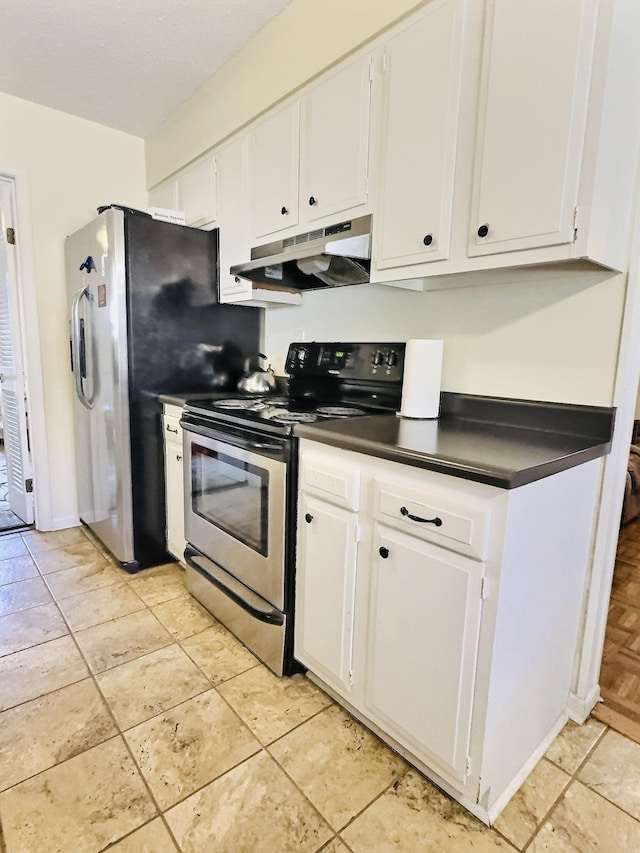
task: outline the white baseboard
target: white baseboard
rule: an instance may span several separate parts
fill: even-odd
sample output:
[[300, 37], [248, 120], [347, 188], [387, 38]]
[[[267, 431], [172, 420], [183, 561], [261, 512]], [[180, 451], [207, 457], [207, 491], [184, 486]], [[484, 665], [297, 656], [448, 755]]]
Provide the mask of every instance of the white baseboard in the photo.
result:
[[571, 720], [579, 724], [584, 723], [597, 703], [601, 700], [599, 685], [597, 684], [591, 688], [586, 697], [581, 697], [573, 693], [570, 693], [567, 706], [568, 715]]

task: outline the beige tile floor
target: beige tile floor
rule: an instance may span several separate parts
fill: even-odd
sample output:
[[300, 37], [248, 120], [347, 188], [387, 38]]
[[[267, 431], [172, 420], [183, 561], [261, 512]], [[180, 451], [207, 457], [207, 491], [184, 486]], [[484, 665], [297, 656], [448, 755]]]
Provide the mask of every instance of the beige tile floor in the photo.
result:
[[90, 853], [94, 851], [243, 853], [421, 851], [616, 851], [640, 851], [640, 746], [591, 718], [583, 727], [569, 723], [492, 829], [485, 826], [445, 796], [302, 676], [280, 680], [273, 676], [184, 591], [182, 570], [174, 563], [129, 577], [78, 528], [51, 534], [24, 531], [0, 537], [0, 850], [4, 853]]

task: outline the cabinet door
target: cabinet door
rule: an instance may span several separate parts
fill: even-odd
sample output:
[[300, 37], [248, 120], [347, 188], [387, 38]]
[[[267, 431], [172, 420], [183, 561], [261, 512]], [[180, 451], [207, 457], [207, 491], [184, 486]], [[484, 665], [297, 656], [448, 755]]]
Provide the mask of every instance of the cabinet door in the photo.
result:
[[296, 102], [270, 115], [251, 130], [249, 137], [249, 159], [251, 227], [252, 243], [268, 236], [298, 223], [298, 174], [299, 152], [299, 104]]
[[184, 558], [185, 543], [184, 520], [184, 491], [182, 429], [179, 423], [182, 411], [181, 407], [165, 404], [163, 412], [163, 426], [165, 461], [165, 493], [167, 550], [181, 562]]
[[393, 38], [385, 47], [381, 198], [376, 262], [379, 269], [448, 258], [449, 254], [462, 63], [463, 59], [462, 43], [466, 0], [446, 0], [429, 5], [424, 16]]
[[370, 718], [416, 756], [448, 778], [466, 782], [467, 766], [481, 608], [481, 593], [484, 565], [381, 526], [376, 526], [374, 533], [367, 650], [366, 711]]
[[480, 99], [480, 113], [474, 173], [469, 255], [480, 255], [568, 243], [574, 240], [574, 221], [584, 136], [597, 3], [587, 0], [490, 0], [488, 8]]
[[158, 185], [149, 192], [149, 206], [172, 210], [177, 210], [177, 182], [174, 177]]
[[186, 545], [184, 527], [184, 493], [183, 470], [183, 450], [181, 444], [168, 440], [165, 445], [166, 483], [167, 542], [167, 550], [182, 562], [184, 558], [184, 552]]
[[301, 205], [301, 220], [312, 221], [333, 213], [349, 211], [367, 201], [370, 106], [370, 58], [367, 56], [342, 68], [313, 88], [303, 100], [300, 137]]
[[299, 505], [296, 595], [295, 657], [343, 696], [350, 693], [357, 544], [357, 515], [327, 503], [302, 494]]
[[178, 208], [185, 213], [185, 224], [194, 227], [200, 227], [214, 223], [216, 219], [217, 212], [216, 162], [214, 157], [209, 157], [178, 173], [177, 184]]
[[246, 161], [246, 150], [247, 138], [243, 135], [226, 147], [217, 155], [219, 184], [219, 213], [218, 220], [220, 228], [219, 237], [219, 299], [221, 303], [239, 301], [252, 298], [251, 282], [233, 275], [229, 271], [231, 266], [248, 259], [249, 251], [247, 242], [246, 205], [247, 188]]

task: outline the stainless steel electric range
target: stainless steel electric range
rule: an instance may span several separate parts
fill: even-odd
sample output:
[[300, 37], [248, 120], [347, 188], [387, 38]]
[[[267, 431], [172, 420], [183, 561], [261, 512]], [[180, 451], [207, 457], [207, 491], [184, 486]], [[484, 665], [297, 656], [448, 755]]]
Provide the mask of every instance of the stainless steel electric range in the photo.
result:
[[244, 396], [187, 401], [181, 423], [184, 431], [186, 564], [188, 589], [206, 608], [278, 675], [289, 674], [298, 668], [293, 658], [297, 464], [296, 423], [309, 423], [321, 419], [357, 417], [400, 409], [405, 343], [312, 343], [291, 343], [284, 368], [289, 377], [286, 395], [251, 397]]

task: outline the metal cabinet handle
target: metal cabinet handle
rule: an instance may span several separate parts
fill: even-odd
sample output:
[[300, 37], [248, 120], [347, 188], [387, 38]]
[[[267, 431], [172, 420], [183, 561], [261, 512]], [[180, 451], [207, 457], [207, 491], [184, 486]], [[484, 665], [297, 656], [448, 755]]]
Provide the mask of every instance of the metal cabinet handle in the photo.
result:
[[387, 559], [389, 556], [389, 549], [383, 546], [382, 545], [379, 549], [379, 554], [383, 559]]
[[173, 433], [177, 435], [178, 433], [178, 428], [174, 429], [167, 425], [166, 427], [166, 431]]
[[478, 229], [477, 233], [478, 237], [483, 238], [487, 236], [489, 232], [489, 225], [487, 224], [482, 224]]
[[433, 241], [433, 237], [432, 234], [428, 234], [424, 236], [423, 241], [423, 245], [427, 246], [431, 245]]
[[400, 514], [404, 517], [416, 522], [423, 523], [428, 523], [433, 524], [437, 527], [440, 527], [443, 523], [442, 519], [438, 517], [431, 519], [422, 518], [418, 516], [412, 515], [406, 507], [402, 506], [400, 509]]
[[309, 206], [313, 206], [317, 205], [318, 201], [317, 200], [314, 196], [310, 196], [309, 201]]
[[306, 522], [309, 523], [311, 523], [313, 519], [313, 515], [309, 514], [311, 513], [306, 513], [304, 517]]
[[282, 206], [281, 211], [281, 215], [287, 215], [289, 212], [288, 208], [286, 206]]
[[178, 462], [182, 461], [182, 455], [176, 454], [176, 459]]

